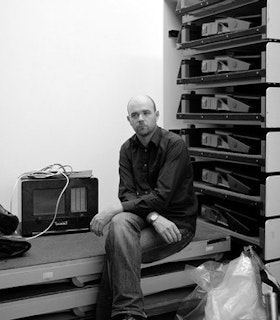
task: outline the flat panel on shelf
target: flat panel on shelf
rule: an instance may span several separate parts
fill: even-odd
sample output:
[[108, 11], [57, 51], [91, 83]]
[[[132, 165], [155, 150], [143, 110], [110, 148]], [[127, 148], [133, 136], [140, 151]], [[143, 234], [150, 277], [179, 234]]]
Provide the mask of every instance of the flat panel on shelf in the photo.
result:
[[279, 9], [279, 0], [267, 0], [267, 34], [268, 38], [275, 39], [280, 39], [280, 28]]
[[265, 265], [268, 270], [275, 278], [278, 282], [279, 284], [280, 282], [280, 261], [273, 261], [275, 262], [271, 262], [266, 264]]
[[279, 60], [280, 52], [280, 43], [276, 42], [268, 42], [266, 46], [266, 82], [271, 83], [280, 83], [280, 72], [279, 74], [280, 66], [280, 58]]
[[280, 172], [280, 150], [279, 146], [280, 136], [280, 132], [268, 132], [266, 138], [266, 160], [265, 171], [269, 173], [278, 172]]
[[273, 175], [266, 178], [265, 198], [264, 204], [265, 206], [265, 216], [267, 217], [271, 217], [280, 216], [280, 202], [279, 198], [280, 182], [280, 175]]
[[268, 87], [266, 91], [266, 96], [265, 117], [265, 126], [268, 128], [280, 128], [280, 110], [279, 106], [280, 96], [280, 87]]
[[262, 240], [264, 241], [263, 245], [264, 249], [264, 258], [266, 261], [270, 260], [279, 259], [280, 257], [280, 246], [279, 248], [280, 240], [280, 231], [279, 233], [280, 227], [280, 218], [275, 218], [277, 219], [270, 219], [265, 222], [265, 225], [264, 236]]

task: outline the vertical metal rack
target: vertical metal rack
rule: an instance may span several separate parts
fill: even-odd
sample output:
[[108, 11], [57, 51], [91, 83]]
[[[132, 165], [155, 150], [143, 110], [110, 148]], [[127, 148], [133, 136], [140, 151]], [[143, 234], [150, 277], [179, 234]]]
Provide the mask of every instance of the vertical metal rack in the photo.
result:
[[205, 223], [222, 230], [247, 244], [256, 245], [260, 250], [260, 255], [273, 275], [280, 281], [280, 252], [279, 248], [280, 238], [280, 203], [279, 199], [280, 179], [280, 44], [280, 23], [276, 13], [280, 11], [280, 3], [276, 0], [226, 0], [222, 1], [212, 0], [178, 0], [176, 14], [181, 18], [181, 27], [176, 46], [181, 52], [181, 61], [177, 77], [177, 85], [184, 89], [178, 104], [176, 118], [183, 121], [186, 126], [181, 128], [180, 133], [185, 138], [194, 161], [195, 179], [194, 185], [200, 200], [200, 219]]

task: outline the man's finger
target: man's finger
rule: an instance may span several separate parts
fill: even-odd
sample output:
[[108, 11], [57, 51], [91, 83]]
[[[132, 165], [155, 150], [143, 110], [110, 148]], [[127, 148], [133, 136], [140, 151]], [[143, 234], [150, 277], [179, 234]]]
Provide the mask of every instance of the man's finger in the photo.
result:
[[181, 241], [182, 237], [180, 230], [178, 229], [176, 225], [174, 225], [173, 228], [173, 230], [172, 230], [174, 234], [174, 240], [177, 241]]
[[171, 243], [175, 242], [173, 237], [171, 233], [167, 231], [164, 233], [165, 237], [167, 243]]

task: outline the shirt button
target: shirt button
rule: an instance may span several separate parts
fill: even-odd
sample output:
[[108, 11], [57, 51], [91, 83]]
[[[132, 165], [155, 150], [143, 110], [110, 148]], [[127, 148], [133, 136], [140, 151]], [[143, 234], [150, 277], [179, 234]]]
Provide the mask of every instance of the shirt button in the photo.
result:
[[147, 152], [147, 149], [145, 147], [144, 151]]
[[147, 194], [150, 192], [146, 191], [143, 193]]
[[147, 167], [147, 164], [145, 162], [144, 167]]

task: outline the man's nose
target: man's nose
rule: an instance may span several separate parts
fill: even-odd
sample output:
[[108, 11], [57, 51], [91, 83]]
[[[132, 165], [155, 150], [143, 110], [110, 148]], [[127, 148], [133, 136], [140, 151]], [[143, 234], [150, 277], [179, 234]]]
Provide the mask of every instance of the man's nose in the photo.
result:
[[144, 120], [144, 119], [143, 115], [140, 113], [139, 115], [139, 119], [137, 120], [142, 121]]

